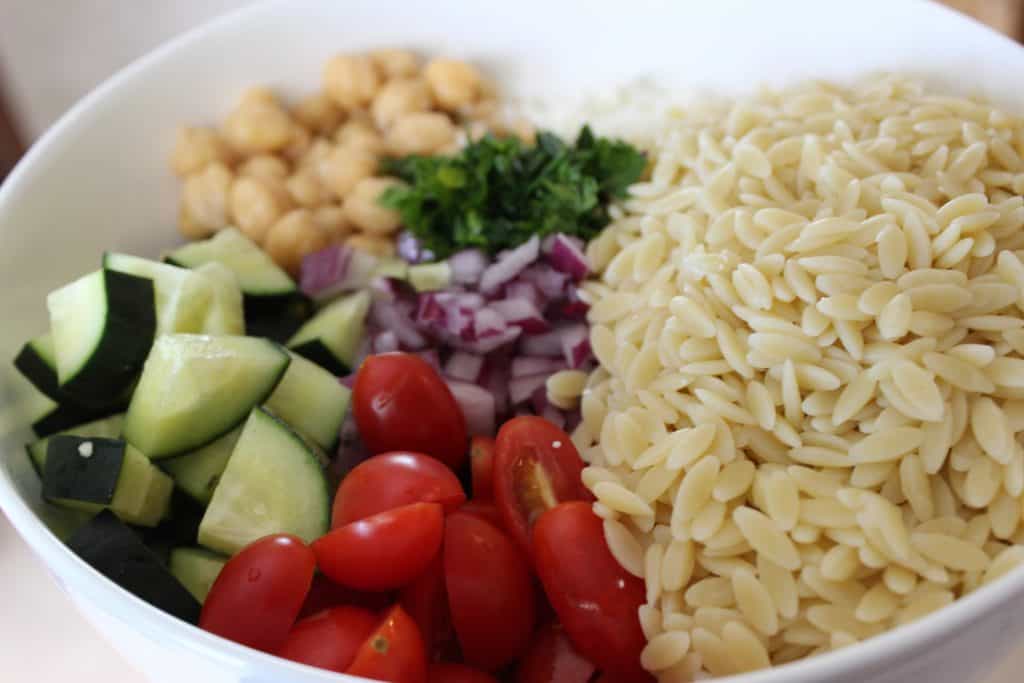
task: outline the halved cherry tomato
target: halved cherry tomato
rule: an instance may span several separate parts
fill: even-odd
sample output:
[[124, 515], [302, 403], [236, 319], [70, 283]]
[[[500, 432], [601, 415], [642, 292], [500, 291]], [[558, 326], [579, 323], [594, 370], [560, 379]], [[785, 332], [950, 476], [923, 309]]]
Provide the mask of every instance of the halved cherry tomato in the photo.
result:
[[596, 665], [625, 683], [646, 682], [653, 679], [640, 667], [640, 654], [646, 643], [638, 618], [638, 610], [645, 600], [645, 589], [642, 581], [623, 569], [612, 555], [605, 542], [602, 522], [585, 502], [561, 503], [541, 516], [533, 529], [533, 555], [536, 568], [547, 595], [575, 648]]
[[462, 486], [452, 470], [436, 459], [419, 453], [405, 452], [391, 452], [372, 457], [360, 464], [346, 475], [338, 489], [333, 506], [332, 529], [381, 512], [417, 502], [430, 502], [442, 504], [447, 512], [454, 510], [466, 500]]
[[427, 676], [427, 660], [422, 638], [416, 625], [400, 606], [396, 605], [387, 613], [357, 652], [353, 662], [346, 672], [351, 675], [364, 677], [392, 683], [425, 683]]
[[442, 553], [438, 553], [425, 570], [400, 591], [398, 602], [419, 627], [429, 657], [450, 651], [455, 640], [446, 591]]
[[497, 683], [497, 679], [489, 674], [461, 664], [445, 663], [438, 663], [430, 666], [428, 673], [428, 683]]
[[581, 475], [584, 465], [569, 435], [545, 419], [534, 416], [521, 416], [506, 422], [501, 428], [497, 437], [494, 466], [494, 497], [506, 529], [526, 552], [530, 553], [530, 529], [540, 515], [561, 502], [577, 500], [591, 500], [590, 494], [582, 484]]
[[497, 669], [519, 657], [528, 646], [535, 622], [534, 588], [528, 562], [513, 541], [497, 528], [479, 517], [456, 511], [448, 517], [445, 524], [444, 563], [446, 585], [453, 622], [466, 662], [488, 671]]
[[392, 594], [387, 592], [375, 592], [359, 591], [332, 581], [321, 573], [316, 573], [314, 577], [309, 591], [298, 616], [299, 620], [311, 616], [327, 609], [344, 605], [363, 608], [372, 611], [377, 611], [389, 606], [394, 602]]
[[269, 652], [276, 651], [284, 642], [295, 621], [309, 590], [316, 564], [314, 553], [301, 539], [291, 535], [280, 534], [262, 538], [245, 547], [228, 561], [217, 577], [203, 605], [199, 624], [201, 628], [247, 646]]
[[439, 551], [443, 534], [443, 509], [437, 503], [415, 503], [383, 512], [333, 530], [312, 543], [312, 547], [319, 569], [333, 581], [359, 590], [382, 591], [401, 588], [422, 572]]
[[470, 446], [471, 480], [472, 498], [477, 501], [489, 501], [493, 499], [493, 479], [495, 440], [486, 436], [473, 436]]
[[277, 652], [278, 656], [298, 662], [340, 673], [344, 673], [352, 663], [358, 650], [378, 625], [380, 619], [370, 611], [356, 607], [340, 606], [319, 613], [296, 623], [290, 632], [283, 646]]
[[489, 522], [499, 529], [503, 529], [503, 520], [496, 506], [491, 502], [471, 500], [463, 504], [459, 509], [459, 511], [477, 516]]
[[448, 387], [433, 368], [421, 358], [404, 352], [369, 356], [362, 364], [357, 374], [353, 390], [353, 412], [362, 441], [372, 454], [401, 450], [410, 450], [431, 455], [456, 470], [465, 458], [468, 439], [464, 415]]
[[537, 632], [529, 649], [519, 662], [516, 683], [589, 683], [597, 669], [591, 662], [577, 652], [562, 627], [557, 624], [548, 624]]

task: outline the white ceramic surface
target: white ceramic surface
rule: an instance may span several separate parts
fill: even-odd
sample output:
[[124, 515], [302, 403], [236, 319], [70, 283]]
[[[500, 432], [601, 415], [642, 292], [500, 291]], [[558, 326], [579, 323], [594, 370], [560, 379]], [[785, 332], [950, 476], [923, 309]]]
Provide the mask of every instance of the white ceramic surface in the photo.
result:
[[[912, 72], [940, 88], [981, 93], [1017, 111], [1024, 111], [1024, 93], [1017, 76], [1024, 71], [1024, 49], [957, 15], [919, 0], [864, 0], [839, 3], [808, 0], [744, 1], [575, 0], [502, 2], [454, 0], [351, 0], [340, 2], [293, 0], [264, 4], [217, 21], [161, 49], [118, 75], [77, 105], [33, 149], [0, 190], [0, 268], [6, 285], [0, 293], [0, 358], [10, 358], [20, 343], [45, 327], [44, 294], [77, 274], [96, 268], [103, 248], [150, 254], [174, 242], [176, 183], [164, 167], [175, 124], [216, 120], [245, 86], [259, 81], [292, 94], [314, 86], [324, 59], [336, 51], [395, 44], [473, 58], [514, 92], [547, 95], [593, 89], [647, 75], [671, 86], [695, 86], [730, 92], [811, 77], [844, 79], [878, 69]], [[0, 390], [0, 506], [60, 584], [121, 653], [154, 681], [235, 681], [249, 683], [310, 683], [340, 678], [251, 651], [201, 632], [152, 608], [100, 577], [69, 552], [39, 520], [38, 484], [19, 445], [29, 436], [19, 421], [19, 383], [7, 369]], [[1024, 570], [930, 617], [855, 647], [774, 670], [736, 678], [744, 683], [865, 682], [927, 681], [957, 683], [981, 679], [1024, 630]]]

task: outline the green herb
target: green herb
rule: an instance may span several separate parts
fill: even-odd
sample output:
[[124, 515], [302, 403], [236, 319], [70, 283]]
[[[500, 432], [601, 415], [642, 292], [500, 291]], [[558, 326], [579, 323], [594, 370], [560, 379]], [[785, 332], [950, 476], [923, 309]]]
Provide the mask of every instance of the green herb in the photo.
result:
[[389, 188], [380, 203], [401, 213], [404, 225], [440, 259], [461, 248], [478, 247], [490, 253], [519, 245], [535, 234], [542, 236], [559, 232], [590, 239], [609, 223], [607, 205], [612, 199], [626, 196], [627, 188], [641, 176], [647, 163], [643, 154], [625, 142], [595, 136], [589, 127], [584, 127], [571, 147], [551, 133], [539, 133], [535, 145], [528, 147], [515, 138], [498, 139], [489, 135], [467, 146], [456, 156], [412, 156], [384, 161], [385, 171], [406, 181], [409, 186]]

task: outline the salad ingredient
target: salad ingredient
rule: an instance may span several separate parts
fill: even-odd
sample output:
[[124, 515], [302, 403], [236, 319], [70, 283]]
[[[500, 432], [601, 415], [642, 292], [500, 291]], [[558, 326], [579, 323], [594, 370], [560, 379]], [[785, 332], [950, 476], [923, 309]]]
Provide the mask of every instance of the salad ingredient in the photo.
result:
[[124, 428], [125, 438], [150, 458], [155, 459], [183, 453], [209, 442], [240, 424], [253, 408], [268, 397], [288, 367], [290, 358], [286, 351], [273, 342], [252, 337], [173, 334], [158, 337], [153, 344], [127, 411]]
[[467, 514], [474, 515], [490, 523], [498, 529], [504, 529], [503, 521], [497, 508], [492, 502], [475, 500], [471, 500], [461, 506], [459, 511]]
[[360, 591], [335, 583], [321, 573], [317, 573], [314, 578], [305, 602], [299, 615], [300, 619], [316, 614], [332, 607], [345, 606], [354, 606], [377, 612], [391, 605], [392, 597], [391, 593], [379, 593]]
[[528, 650], [519, 662], [516, 674], [516, 683], [589, 683], [593, 678], [597, 668], [576, 650], [563, 628], [558, 623], [549, 623], [538, 629]]
[[47, 298], [60, 390], [77, 401], [92, 406], [109, 404], [130, 388], [142, 366], [156, 330], [154, 288], [152, 280], [103, 268], [51, 293]]
[[332, 237], [327, 230], [317, 223], [311, 210], [306, 208], [296, 208], [285, 213], [275, 221], [267, 232], [262, 246], [269, 255], [289, 273], [297, 275], [300, 270], [303, 258], [308, 254], [324, 248], [329, 245]]
[[300, 282], [301, 290], [315, 301], [322, 302], [330, 301], [343, 293], [356, 291], [367, 287], [375, 275], [379, 274], [382, 266], [386, 269], [391, 265], [389, 260], [380, 258], [366, 251], [353, 248], [348, 245], [334, 245], [307, 255], [303, 261]]
[[201, 548], [187, 547], [173, 548], [169, 556], [168, 569], [200, 603], [204, 602], [214, 582], [226, 563], [228, 558]]
[[439, 552], [421, 573], [400, 590], [398, 602], [417, 625], [422, 635], [429, 658], [434, 659], [441, 657], [458, 648], [452, 623], [445, 581], [443, 552]]
[[158, 557], [135, 532], [109, 510], [103, 510], [75, 531], [67, 540], [67, 547], [97, 571], [126, 590], [159, 609], [190, 623], [198, 623], [200, 615], [200, 604], [175, 576], [170, 573]]
[[378, 236], [388, 236], [397, 231], [401, 222], [401, 217], [397, 212], [381, 205], [379, 199], [387, 189], [403, 185], [398, 179], [386, 177], [370, 177], [359, 181], [346, 197], [342, 206], [345, 218], [358, 229], [369, 235]]
[[500, 530], [479, 517], [456, 511], [446, 518], [443, 554], [446, 586], [454, 626], [466, 663], [491, 672], [513, 661], [525, 652], [532, 634], [536, 619], [533, 581], [527, 561], [514, 542]]
[[159, 464], [174, 480], [175, 485], [202, 505], [208, 505], [241, 435], [242, 428], [238, 427], [211, 442], [188, 453], [163, 459]]
[[416, 625], [400, 606], [396, 605], [387, 612], [377, 627], [360, 647], [352, 664], [346, 672], [351, 675], [396, 683], [426, 683], [427, 657], [422, 638]]
[[606, 545], [602, 520], [595, 515], [588, 502], [574, 501], [559, 504], [541, 515], [533, 529], [532, 546], [535, 566], [549, 600], [576, 649], [601, 669], [624, 681], [651, 681], [651, 676], [640, 667], [640, 654], [647, 643], [638, 619], [638, 609], [646, 602], [646, 590], [642, 581], [621, 567]]
[[494, 464], [494, 455], [496, 444], [494, 439], [486, 436], [473, 436], [470, 445], [471, 487], [472, 497], [475, 502], [484, 502], [493, 500]]
[[230, 555], [261, 537], [274, 533], [290, 533], [308, 542], [319, 537], [329, 528], [330, 496], [326, 477], [318, 457], [294, 430], [262, 408], [256, 407], [250, 414], [202, 519], [198, 532], [199, 543], [207, 548]]
[[308, 592], [316, 566], [316, 559], [311, 549], [299, 538], [286, 534], [276, 534], [261, 538], [245, 547], [227, 562], [215, 581], [203, 605], [199, 623], [201, 628], [241, 644], [267, 652], [276, 652], [285, 642]]
[[442, 506], [434, 503], [414, 503], [381, 512], [334, 529], [312, 543], [320, 570], [334, 582], [360, 590], [381, 591], [397, 589], [407, 584], [422, 572], [436, 555], [441, 545], [444, 527]]
[[298, 621], [292, 628], [277, 655], [290, 660], [340, 673], [344, 673], [352, 663], [359, 649], [377, 627], [379, 620], [371, 611], [357, 607], [338, 606]]
[[[116, 438], [121, 434], [124, 416], [120, 413], [112, 416], [74, 426], [61, 433], [72, 434], [82, 437], [95, 437]], [[45, 467], [46, 457], [50, 436], [36, 441], [26, 446], [27, 452], [34, 467], [41, 477]]]
[[434, 58], [424, 69], [423, 74], [429, 86], [434, 99], [444, 110], [453, 111], [471, 104], [480, 96], [484, 85], [481, 75], [474, 66], [465, 62], [443, 58]]
[[408, 274], [408, 281], [417, 292], [424, 292], [441, 290], [450, 286], [452, 278], [452, 271], [450, 265], [444, 261], [439, 262], [416, 264], [409, 267]]
[[478, 385], [454, 380], [447, 380], [447, 385], [460, 409], [465, 419], [468, 435], [489, 435], [494, 433], [495, 429], [496, 411], [494, 395]]
[[406, 449], [434, 456], [455, 470], [466, 456], [467, 440], [465, 420], [451, 392], [432, 367], [419, 357], [402, 352], [368, 357], [357, 372], [353, 393], [353, 413], [363, 442], [372, 453]]
[[66, 402], [58, 404], [33, 389], [27, 402], [26, 414], [31, 422], [32, 430], [37, 437], [46, 437], [71, 428], [75, 426], [124, 409], [123, 401], [102, 409], [83, 408], [74, 403]]
[[525, 243], [531, 236], [542, 236], [560, 232], [588, 239], [596, 235], [609, 221], [606, 206], [610, 200], [625, 196], [626, 188], [640, 177], [646, 165], [645, 156], [626, 143], [597, 137], [585, 126], [572, 146], [549, 133], [538, 134], [536, 146], [526, 146], [515, 138], [498, 139], [488, 135], [466, 146], [455, 156], [413, 156], [385, 161], [384, 170], [403, 179], [409, 185], [390, 188], [381, 200], [384, 205], [401, 212], [403, 224], [432, 252], [442, 258], [462, 248], [479, 247], [492, 254]]
[[211, 262], [198, 267], [195, 272], [205, 278], [210, 283], [211, 295], [208, 309], [201, 327], [203, 333], [214, 335], [241, 335], [245, 333], [245, 319], [243, 297], [235, 276], [227, 267], [217, 263]]
[[363, 336], [365, 320], [370, 304], [370, 295], [364, 291], [340, 298], [320, 310], [297, 331], [287, 344], [290, 349], [316, 363], [336, 375], [348, 374], [355, 361], [358, 346]]
[[458, 508], [466, 499], [462, 486], [452, 470], [438, 460], [423, 454], [397, 451], [374, 456], [359, 464], [344, 477], [333, 501], [332, 528], [337, 528], [382, 512], [415, 503], [439, 503], [446, 513]]
[[351, 395], [351, 391], [340, 383], [336, 377], [320, 366], [294, 353], [290, 353], [291, 361], [281, 379], [264, 404], [272, 412], [323, 449], [331, 451], [336, 447], [342, 422], [348, 412]]
[[530, 529], [543, 513], [566, 501], [590, 501], [591, 496], [582, 483], [581, 476], [584, 465], [572, 441], [566, 433], [546, 419], [534, 416], [521, 416], [506, 422], [500, 430], [496, 441], [494, 460], [494, 498], [505, 527], [525, 552], [530, 552]]
[[497, 683], [497, 679], [487, 673], [461, 664], [445, 663], [435, 663], [430, 666], [427, 677], [428, 683]]
[[48, 332], [25, 343], [14, 360], [15, 367], [42, 393], [54, 401], [59, 402], [67, 400], [66, 396], [60, 391], [57, 375], [57, 368], [55, 352], [52, 334]]

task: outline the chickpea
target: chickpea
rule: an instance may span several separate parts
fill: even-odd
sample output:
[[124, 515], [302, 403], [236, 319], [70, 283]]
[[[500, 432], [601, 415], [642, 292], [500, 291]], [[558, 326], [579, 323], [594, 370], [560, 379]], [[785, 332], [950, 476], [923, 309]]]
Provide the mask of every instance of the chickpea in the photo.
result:
[[327, 94], [320, 92], [303, 98], [293, 109], [293, 115], [297, 121], [314, 133], [329, 134], [335, 130], [344, 118], [344, 113]]
[[401, 215], [397, 211], [383, 207], [378, 203], [381, 196], [388, 188], [403, 184], [399, 179], [388, 177], [372, 177], [361, 180], [345, 198], [343, 205], [346, 218], [359, 230], [377, 236], [385, 236], [394, 233], [401, 223]]
[[291, 207], [286, 191], [282, 191], [278, 185], [265, 179], [243, 176], [233, 183], [230, 193], [230, 209], [236, 226], [258, 245], [263, 243], [269, 229], [281, 215]]
[[271, 92], [264, 88], [255, 88], [246, 92], [237, 106], [228, 116], [224, 122], [223, 133], [229, 144], [241, 154], [250, 155], [276, 151], [286, 146], [292, 137], [293, 123], [289, 114]]
[[371, 52], [370, 55], [380, 72], [387, 78], [401, 78], [415, 75], [419, 70], [419, 58], [411, 51], [396, 49], [382, 49]]
[[217, 162], [224, 164], [230, 164], [232, 160], [232, 154], [230, 149], [216, 130], [208, 127], [195, 127], [181, 126], [178, 130], [171, 158], [171, 166], [175, 173], [181, 177], [186, 177], [201, 170], [208, 165]]
[[315, 137], [311, 142], [308, 148], [296, 164], [300, 167], [304, 167], [317, 168], [321, 162], [329, 157], [334, 147], [328, 139], [321, 137]]
[[326, 203], [330, 197], [328, 192], [313, 169], [308, 167], [299, 170], [285, 181], [285, 185], [291, 197], [298, 205], [311, 208]]
[[425, 81], [418, 78], [405, 78], [390, 81], [379, 91], [373, 102], [371, 109], [374, 121], [379, 129], [386, 129], [400, 116], [407, 113], [427, 111], [431, 108], [432, 102], [430, 90]]
[[364, 234], [355, 234], [350, 236], [346, 239], [345, 244], [355, 249], [359, 249], [381, 257], [394, 257], [396, 252], [394, 241], [390, 238]]
[[288, 177], [289, 171], [287, 163], [280, 158], [272, 155], [262, 154], [250, 158], [238, 168], [239, 175], [271, 180], [274, 181], [281, 181]]
[[293, 162], [296, 162], [304, 156], [312, 143], [312, 136], [306, 128], [300, 125], [294, 125], [291, 138], [287, 146], [282, 151], [282, 155]]
[[338, 105], [347, 111], [368, 105], [375, 95], [381, 84], [381, 79], [376, 66], [371, 58], [365, 55], [337, 55], [327, 62], [323, 74], [323, 91]]
[[399, 155], [420, 154], [430, 154], [451, 144], [455, 139], [455, 126], [446, 114], [435, 112], [416, 112], [403, 115], [396, 120], [387, 135], [388, 148], [394, 153]]
[[482, 85], [482, 79], [476, 68], [464, 62], [447, 59], [434, 59], [424, 68], [424, 74], [433, 93], [435, 101], [444, 109], [454, 111], [461, 107], [472, 103], [479, 97]]
[[336, 141], [340, 146], [359, 148], [375, 155], [380, 154], [384, 149], [385, 145], [383, 139], [370, 121], [366, 120], [354, 119], [340, 126], [335, 136]]
[[264, 249], [277, 264], [294, 275], [299, 273], [303, 257], [328, 246], [330, 242], [330, 235], [315, 223], [310, 210], [301, 208], [293, 210], [282, 216], [272, 225], [266, 235]]
[[180, 229], [187, 238], [206, 237], [229, 224], [228, 210], [229, 202], [229, 191], [232, 183], [233, 173], [222, 163], [216, 162], [207, 166], [202, 170], [187, 177], [183, 187], [180, 210], [181, 214]]
[[316, 223], [330, 235], [333, 241], [340, 242], [351, 233], [353, 228], [345, 216], [345, 213], [342, 207], [337, 205], [323, 205], [312, 210], [313, 218]]
[[320, 165], [319, 169], [321, 180], [337, 197], [342, 198], [350, 192], [358, 182], [377, 173], [378, 161], [376, 156], [358, 147], [338, 146], [332, 152]]

